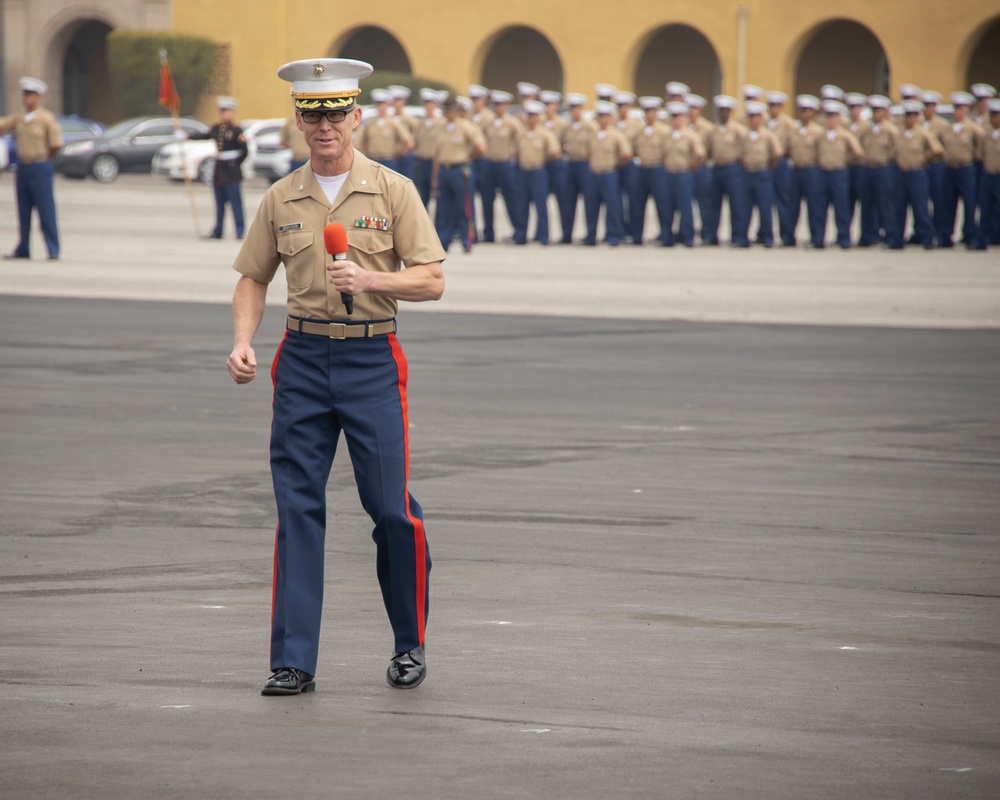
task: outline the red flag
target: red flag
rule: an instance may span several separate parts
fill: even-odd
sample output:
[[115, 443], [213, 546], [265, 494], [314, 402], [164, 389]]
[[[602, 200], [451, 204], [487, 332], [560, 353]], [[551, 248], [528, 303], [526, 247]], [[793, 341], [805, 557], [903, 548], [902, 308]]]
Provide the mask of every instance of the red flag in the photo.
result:
[[175, 116], [179, 114], [180, 99], [176, 89], [165, 53], [161, 54], [161, 66], [159, 84], [159, 104], [170, 110], [171, 113]]

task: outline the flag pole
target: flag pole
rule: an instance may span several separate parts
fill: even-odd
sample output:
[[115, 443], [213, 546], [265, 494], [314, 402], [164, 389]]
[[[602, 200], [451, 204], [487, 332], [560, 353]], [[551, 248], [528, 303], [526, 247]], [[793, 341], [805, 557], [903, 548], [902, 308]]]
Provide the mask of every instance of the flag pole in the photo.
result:
[[[175, 88], [167, 59], [167, 53], [165, 49], [160, 49], [161, 67], [159, 104], [168, 106], [171, 113], [175, 134], [181, 133], [179, 114], [180, 98]], [[189, 201], [189, 204], [196, 236], [200, 239], [202, 235], [200, 225], [191, 178], [188, 173], [188, 163], [185, 146], [185, 137], [176, 136], [181, 157], [182, 173]]]

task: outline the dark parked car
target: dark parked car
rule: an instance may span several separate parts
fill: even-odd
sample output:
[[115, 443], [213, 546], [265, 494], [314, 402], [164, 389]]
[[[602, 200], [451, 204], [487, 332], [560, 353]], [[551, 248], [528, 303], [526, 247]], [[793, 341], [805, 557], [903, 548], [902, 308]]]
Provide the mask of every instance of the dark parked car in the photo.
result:
[[[75, 115], [58, 116], [57, 121], [60, 127], [64, 144], [68, 144], [88, 138], [100, 136], [105, 129], [104, 124]], [[14, 169], [17, 162], [16, 144], [13, 135], [7, 133], [2, 139], [7, 148], [8, 162], [9, 168]]]
[[[68, 144], [61, 150], [55, 161], [55, 170], [68, 177], [81, 178], [91, 175], [101, 182], [108, 183], [114, 181], [121, 172], [149, 172], [154, 155], [162, 145], [174, 141], [175, 135], [174, 121], [169, 118], [134, 118], [113, 125], [99, 136]], [[196, 120], [183, 118], [178, 121], [181, 129], [188, 133], [202, 133], [208, 131], [208, 127]]]

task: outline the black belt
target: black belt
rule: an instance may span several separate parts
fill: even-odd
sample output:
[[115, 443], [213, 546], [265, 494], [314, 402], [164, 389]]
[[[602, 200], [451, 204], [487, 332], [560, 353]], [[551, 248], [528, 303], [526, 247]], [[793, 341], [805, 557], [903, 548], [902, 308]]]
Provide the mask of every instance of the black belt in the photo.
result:
[[464, 162], [460, 162], [451, 164], [441, 164], [441, 168], [456, 168], [465, 167], [469, 165], [468, 161]]
[[326, 337], [332, 339], [340, 340], [350, 338], [370, 338], [376, 336], [385, 335], [396, 332], [396, 319], [377, 321], [347, 322], [321, 322], [302, 319], [297, 317], [289, 316], [287, 320], [287, 329], [301, 333]]

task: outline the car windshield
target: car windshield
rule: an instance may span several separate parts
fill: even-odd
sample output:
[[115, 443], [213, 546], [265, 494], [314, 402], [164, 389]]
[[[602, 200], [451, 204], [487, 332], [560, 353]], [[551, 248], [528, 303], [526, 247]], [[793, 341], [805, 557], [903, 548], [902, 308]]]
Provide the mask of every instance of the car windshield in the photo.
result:
[[90, 125], [74, 120], [60, 120], [59, 123], [60, 128], [63, 133], [87, 133], [93, 135], [94, 132]]

